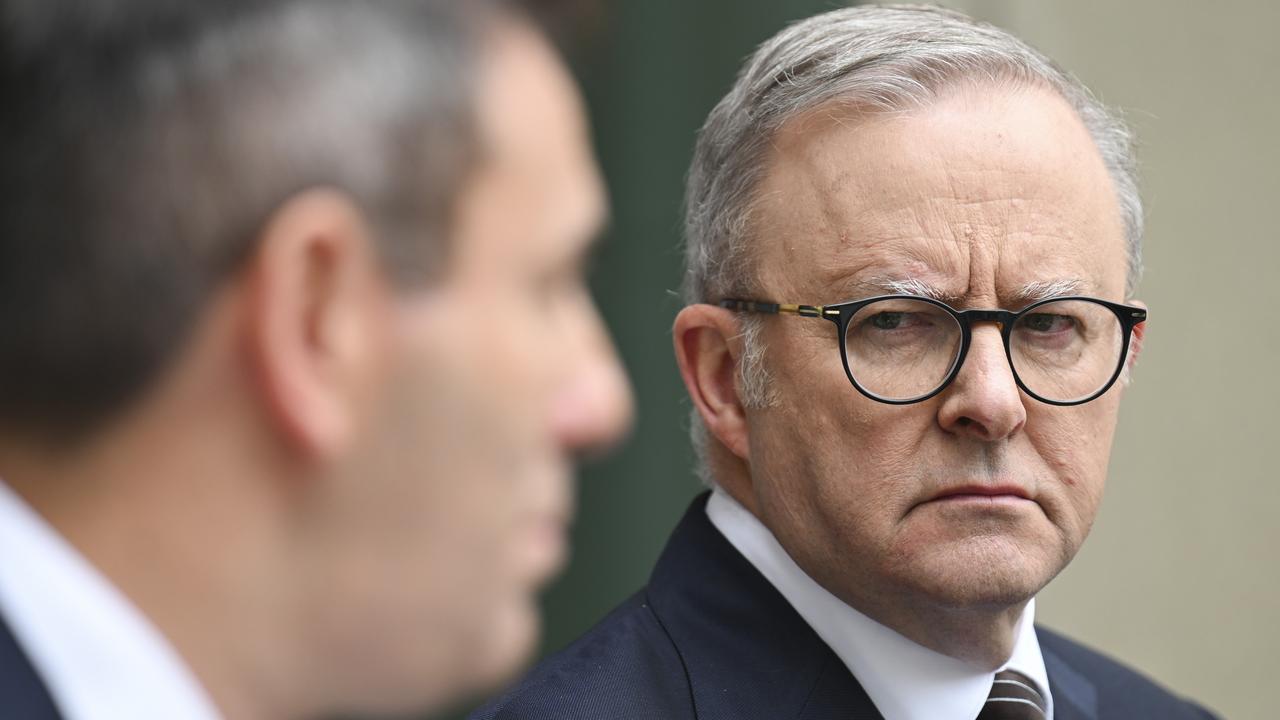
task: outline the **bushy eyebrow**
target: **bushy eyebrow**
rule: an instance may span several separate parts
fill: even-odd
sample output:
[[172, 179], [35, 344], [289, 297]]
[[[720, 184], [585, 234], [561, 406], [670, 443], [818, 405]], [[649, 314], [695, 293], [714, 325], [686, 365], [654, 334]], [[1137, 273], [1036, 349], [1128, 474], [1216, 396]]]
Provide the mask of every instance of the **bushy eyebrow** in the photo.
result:
[[1081, 289], [1088, 285], [1085, 281], [1074, 278], [1066, 278], [1050, 281], [1037, 281], [1025, 284], [1014, 292], [1008, 299], [1018, 308], [1044, 300], [1081, 294]]
[[[853, 288], [857, 298], [880, 294], [897, 294], [921, 296], [954, 305], [964, 299], [963, 295], [948, 291], [913, 277], [876, 276], [857, 283]], [[1082, 294], [1090, 285], [1086, 281], [1076, 278], [1064, 278], [1050, 281], [1033, 281], [1014, 290], [1006, 300], [1013, 307], [1023, 307], [1044, 300]]]
[[883, 276], [877, 276], [858, 284], [865, 294], [915, 295], [925, 297], [947, 303], [953, 303], [959, 301], [962, 297], [913, 277], [898, 278]]

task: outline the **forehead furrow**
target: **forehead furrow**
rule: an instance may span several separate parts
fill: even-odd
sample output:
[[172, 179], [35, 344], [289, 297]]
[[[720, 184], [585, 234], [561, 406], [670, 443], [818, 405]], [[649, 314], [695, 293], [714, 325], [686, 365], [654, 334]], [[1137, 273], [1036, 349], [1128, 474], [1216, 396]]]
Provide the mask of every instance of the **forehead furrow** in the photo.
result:
[[1087, 284], [1118, 298], [1122, 296], [1126, 266], [1123, 230], [1110, 179], [1091, 139], [1069, 106], [1049, 91], [991, 92], [980, 97], [956, 97], [907, 116], [832, 119], [823, 126], [805, 125], [806, 137], [792, 136], [780, 145], [763, 184], [758, 215], [762, 276], [773, 276], [782, 288], [818, 294], [830, 303], [843, 287], [871, 284], [875, 276], [926, 283], [935, 295], [1022, 299], [1040, 294], [1027, 288]]

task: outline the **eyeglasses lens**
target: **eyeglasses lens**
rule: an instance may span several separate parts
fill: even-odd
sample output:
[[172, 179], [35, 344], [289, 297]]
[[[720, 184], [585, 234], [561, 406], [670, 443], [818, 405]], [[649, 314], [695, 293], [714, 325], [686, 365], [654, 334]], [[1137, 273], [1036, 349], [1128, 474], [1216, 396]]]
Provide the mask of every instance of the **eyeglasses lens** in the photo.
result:
[[[923, 397], [938, 389], [951, 374], [961, 351], [963, 333], [958, 319], [941, 307], [918, 299], [892, 298], [865, 305], [850, 319], [844, 339], [849, 373], [863, 390], [886, 400], [905, 401]], [[1120, 321], [1107, 306], [1084, 300], [1062, 300], [1038, 306], [1018, 319], [1009, 335], [1010, 358], [1015, 372], [1029, 391], [1048, 401], [1071, 402], [1088, 398], [1108, 384], [1120, 365], [1124, 334]]]

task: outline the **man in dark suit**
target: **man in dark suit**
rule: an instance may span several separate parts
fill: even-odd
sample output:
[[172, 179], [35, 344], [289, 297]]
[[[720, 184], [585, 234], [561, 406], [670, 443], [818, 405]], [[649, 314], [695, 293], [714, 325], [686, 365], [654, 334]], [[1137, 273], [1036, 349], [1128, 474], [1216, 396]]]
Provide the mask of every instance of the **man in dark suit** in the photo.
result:
[[91, 0], [4, 0], [0, 5], [0, 590], [0, 719], [174, 720], [325, 717], [423, 711], [502, 680], [526, 657], [537, 631], [534, 594], [561, 563], [575, 455], [613, 442], [628, 424], [627, 384], [583, 282], [582, 259], [606, 212], [579, 99], [569, 75], [529, 16], [509, 3], [405, 0]]
[[936, 7], [857, 7], [823, 14], [789, 27], [760, 47], [700, 132], [688, 181], [686, 306], [674, 322], [675, 353], [695, 412], [695, 441], [711, 492], [695, 502], [669, 542], [647, 586], [578, 641], [541, 664], [517, 687], [475, 714], [476, 719], [882, 718], [895, 720], [1206, 718], [1210, 714], [1113, 661], [1034, 625], [1034, 596], [1075, 556], [1097, 512], [1121, 396], [1142, 341], [1147, 309], [1133, 298], [1139, 276], [1142, 215], [1126, 127], [1074, 79], [1010, 34]]

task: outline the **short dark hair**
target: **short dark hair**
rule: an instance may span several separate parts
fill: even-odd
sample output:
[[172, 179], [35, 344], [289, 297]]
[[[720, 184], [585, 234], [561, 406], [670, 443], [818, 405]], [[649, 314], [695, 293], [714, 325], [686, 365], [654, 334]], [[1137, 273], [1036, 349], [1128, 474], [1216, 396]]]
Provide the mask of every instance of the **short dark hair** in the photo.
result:
[[289, 196], [315, 186], [336, 187], [356, 199], [374, 224], [387, 270], [403, 285], [423, 281], [439, 267], [455, 196], [474, 150], [469, 56], [476, 29], [464, 2], [379, 0], [0, 0], [0, 428], [43, 440], [72, 441], [93, 431], [142, 393], [177, 352], [209, 297], [249, 256], [264, 222]]

